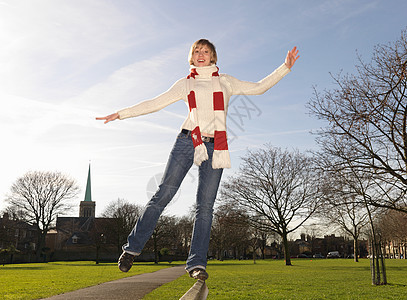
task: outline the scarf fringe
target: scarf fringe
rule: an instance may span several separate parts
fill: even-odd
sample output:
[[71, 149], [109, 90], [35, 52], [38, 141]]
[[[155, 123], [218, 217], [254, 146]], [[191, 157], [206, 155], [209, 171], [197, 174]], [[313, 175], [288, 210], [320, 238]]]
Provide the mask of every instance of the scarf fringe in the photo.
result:
[[209, 159], [206, 146], [202, 143], [195, 147], [194, 152], [194, 164], [198, 166], [199, 166], [205, 161]]
[[215, 169], [227, 168], [231, 168], [231, 164], [230, 155], [228, 150], [214, 150], [213, 154], [212, 163], [212, 168]]

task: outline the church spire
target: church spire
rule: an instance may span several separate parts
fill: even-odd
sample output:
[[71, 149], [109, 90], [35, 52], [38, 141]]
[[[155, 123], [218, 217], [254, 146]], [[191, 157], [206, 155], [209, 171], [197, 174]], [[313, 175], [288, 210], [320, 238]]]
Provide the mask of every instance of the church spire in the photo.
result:
[[95, 208], [96, 202], [92, 201], [91, 192], [91, 185], [90, 166], [90, 162], [89, 164], [88, 175], [86, 188], [84, 200], [80, 202], [79, 217], [95, 217]]
[[88, 201], [92, 202], [91, 191], [91, 176], [90, 169], [90, 165], [89, 163], [88, 175], [86, 188], [84, 201]]

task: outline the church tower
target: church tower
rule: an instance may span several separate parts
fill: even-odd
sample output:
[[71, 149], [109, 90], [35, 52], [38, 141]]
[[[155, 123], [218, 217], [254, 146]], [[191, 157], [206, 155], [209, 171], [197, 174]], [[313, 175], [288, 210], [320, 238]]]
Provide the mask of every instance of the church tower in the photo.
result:
[[96, 202], [92, 201], [91, 192], [91, 182], [90, 163], [89, 166], [87, 182], [84, 200], [80, 202], [79, 217], [95, 217], [95, 208]]

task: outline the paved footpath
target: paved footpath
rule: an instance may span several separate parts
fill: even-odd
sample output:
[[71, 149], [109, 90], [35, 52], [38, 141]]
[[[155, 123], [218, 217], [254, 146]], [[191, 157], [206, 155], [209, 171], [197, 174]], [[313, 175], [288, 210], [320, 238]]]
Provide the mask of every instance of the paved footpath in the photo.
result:
[[164, 284], [173, 281], [185, 273], [186, 275], [185, 266], [177, 266], [166, 268], [150, 273], [146, 273], [108, 282], [74, 291], [50, 297], [45, 299], [49, 300], [94, 299], [107, 299], [111, 300], [118, 299], [142, 299], [145, 295]]

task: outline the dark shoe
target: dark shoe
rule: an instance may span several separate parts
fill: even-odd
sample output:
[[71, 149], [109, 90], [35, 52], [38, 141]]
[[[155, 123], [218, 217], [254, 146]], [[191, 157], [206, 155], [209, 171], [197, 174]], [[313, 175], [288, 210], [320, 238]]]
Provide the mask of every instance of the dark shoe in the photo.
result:
[[135, 255], [130, 254], [126, 252], [123, 252], [119, 258], [118, 262], [118, 266], [121, 271], [124, 272], [128, 272], [131, 268], [133, 264], [133, 261], [135, 257]]
[[203, 269], [197, 268], [190, 271], [189, 272], [190, 277], [196, 279], [202, 280], [205, 281], [209, 276], [207, 272]]

